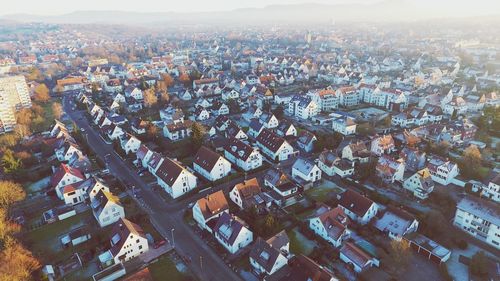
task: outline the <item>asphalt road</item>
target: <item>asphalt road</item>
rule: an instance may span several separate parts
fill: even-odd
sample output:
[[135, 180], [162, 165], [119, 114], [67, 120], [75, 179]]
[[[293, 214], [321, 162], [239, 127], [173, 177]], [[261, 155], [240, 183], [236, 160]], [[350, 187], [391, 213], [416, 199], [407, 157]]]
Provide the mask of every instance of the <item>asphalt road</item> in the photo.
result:
[[[221, 281], [226, 280], [230, 281], [243, 280], [234, 271], [229, 268], [216, 252], [205, 243], [183, 220], [183, 214], [187, 204], [203, 196], [203, 194], [199, 194], [193, 198], [178, 202], [166, 203], [161, 197], [154, 193], [151, 189], [114, 151], [112, 145], [106, 144], [99, 134], [89, 124], [83, 113], [79, 111], [74, 111], [70, 103], [70, 99], [64, 97], [63, 102], [65, 111], [72, 120], [77, 124], [79, 128], [84, 129], [83, 133], [89, 145], [98, 157], [108, 164], [110, 172], [124, 183], [139, 188], [142, 196], [142, 201], [146, 206], [147, 211], [153, 224], [157, 227], [159, 232], [172, 243], [178, 253], [182, 256], [188, 257], [193, 261], [187, 265], [200, 280], [213, 281]], [[172, 240], [172, 232], [174, 236]], [[226, 184], [223, 186], [230, 186]]]

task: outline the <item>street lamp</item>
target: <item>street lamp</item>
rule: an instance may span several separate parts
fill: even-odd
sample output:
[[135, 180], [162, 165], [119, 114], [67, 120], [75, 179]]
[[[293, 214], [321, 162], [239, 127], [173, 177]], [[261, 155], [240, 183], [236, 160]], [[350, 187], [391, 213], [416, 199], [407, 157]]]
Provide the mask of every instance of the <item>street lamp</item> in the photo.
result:
[[176, 229], [172, 228], [171, 231], [172, 243], [172, 247], [175, 248], [174, 232], [174, 230]]

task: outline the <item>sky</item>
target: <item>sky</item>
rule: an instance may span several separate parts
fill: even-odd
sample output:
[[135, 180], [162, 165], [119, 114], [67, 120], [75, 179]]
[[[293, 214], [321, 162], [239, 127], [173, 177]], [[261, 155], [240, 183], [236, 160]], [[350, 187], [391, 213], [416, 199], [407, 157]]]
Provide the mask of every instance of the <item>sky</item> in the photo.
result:
[[[57, 0], [6, 0], [1, 4], [0, 15], [23, 13], [42, 15], [56, 15], [85, 10], [107, 10], [124, 11], [147, 12], [197, 12], [226, 11], [241, 8], [261, 8], [269, 5], [282, 4], [320, 3], [325, 4], [350, 3], [364, 3], [369, 4], [383, 1], [381, 0], [143, 0], [139, 1], [135, 0], [89, 0], [79, 1]], [[425, 7], [439, 9], [446, 12], [442, 16], [472, 16], [496, 14], [500, 14], [500, 0], [399, 0], [412, 2]]]

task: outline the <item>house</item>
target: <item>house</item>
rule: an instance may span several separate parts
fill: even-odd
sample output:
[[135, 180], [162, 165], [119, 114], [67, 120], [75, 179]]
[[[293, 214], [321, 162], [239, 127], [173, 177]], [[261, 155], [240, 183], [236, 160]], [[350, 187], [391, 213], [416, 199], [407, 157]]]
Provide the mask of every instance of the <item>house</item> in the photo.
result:
[[488, 184], [489, 185], [484, 185], [480, 193], [483, 198], [487, 198], [495, 202], [499, 203], [500, 201], [500, 174], [496, 174], [496, 176], [492, 177]]
[[339, 195], [339, 206], [341, 206], [345, 213], [347, 215], [353, 220], [363, 225], [367, 224], [377, 213], [378, 209], [378, 205], [370, 199], [352, 190], [348, 190]]
[[405, 169], [409, 171], [415, 171], [420, 170], [424, 168], [426, 163], [426, 153], [422, 151], [420, 151], [416, 148], [406, 147], [404, 147], [401, 151], [399, 155], [405, 162]]
[[141, 145], [137, 151], [136, 154], [137, 163], [143, 167], [143, 168], [147, 168], [148, 167], [148, 163], [150, 159], [153, 154], [153, 151], [149, 149], [146, 145], [142, 144]]
[[55, 189], [57, 196], [64, 201], [63, 192], [64, 187], [85, 180], [85, 176], [81, 172], [79, 169], [73, 168], [68, 165], [62, 163], [52, 176], [50, 180], [50, 186]]
[[174, 199], [179, 197], [183, 195], [196, 188], [197, 184], [197, 178], [192, 173], [182, 166], [176, 161], [169, 158], [163, 158], [163, 160], [153, 175], [156, 177], [158, 185], [159, 185]]
[[105, 227], [116, 222], [121, 218], [125, 217], [124, 207], [120, 204], [118, 197], [107, 191], [99, 190], [91, 203], [92, 212], [95, 218], [101, 227]]
[[198, 151], [194, 159], [193, 165], [193, 169], [200, 174], [205, 178], [210, 181], [215, 181], [221, 179], [226, 176], [231, 172], [231, 163], [217, 153], [211, 150], [204, 146], [202, 146]]
[[90, 159], [85, 155], [79, 153], [75, 153], [67, 162], [70, 167], [74, 168], [79, 170], [84, 174], [90, 173], [92, 169], [92, 164]]
[[364, 142], [360, 141], [356, 142], [350, 143], [349, 144], [342, 148], [342, 158], [347, 159], [353, 162], [357, 162], [364, 163], [368, 162], [371, 155], [371, 153], [367, 148]]
[[256, 106], [252, 106], [243, 114], [243, 118], [248, 121], [250, 121], [255, 118], [257, 118], [257, 119], [263, 114], [262, 109]]
[[225, 137], [229, 139], [232, 138], [243, 140], [247, 140], [249, 138], [248, 137], [245, 133], [235, 122], [231, 121], [230, 121], [225, 131], [224, 130], [225, 136]]
[[317, 165], [313, 162], [307, 159], [303, 158], [298, 158], [294, 163], [292, 167], [292, 178], [299, 179], [307, 183], [315, 183], [321, 181], [321, 171]]
[[177, 141], [185, 139], [191, 136], [192, 132], [192, 128], [193, 122], [189, 120], [182, 121], [184, 122], [166, 124], [163, 129], [163, 135], [167, 138], [173, 141]]
[[236, 138], [230, 138], [228, 143], [224, 149], [224, 155], [227, 160], [234, 164], [238, 167], [245, 171], [249, 171], [257, 168], [262, 166], [262, 156], [258, 149], [254, 148], [240, 140]]
[[145, 134], [146, 132], [147, 122], [142, 120], [138, 118], [134, 118], [130, 121], [131, 129], [135, 134], [140, 135]]
[[405, 168], [405, 164], [403, 159], [396, 159], [392, 157], [387, 155], [382, 155], [384, 156], [379, 157], [376, 167], [376, 174], [383, 182], [388, 183], [393, 183], [397, 181], [403, 181], [404, 174]]
[[217, 102], [213, 104], [211, 108], [211, 111], [214, 116], [227, 115], [231, 112], [229, 112], [229, 107], [225, 104], [223, 103]]
[[121, 147], [127, 155], [131, 153], [136, 153], [141, 145], [141, 141], [133, 135], [128, 133], [124, 134], [120, 141], [120, 145]]
[[132, 97], [133, 98], [136, 100], [144, 100], [143, 93], [139, 88], [132, 86], [130, 86], [126, 88], [124, 92], [125, 92], [125, 97], [128, 98]]
[[459, 169], [457, 164], [452, 162], [448, 160], [434, 155], [430, 155], [428, 159], [427, 167], [431, 175], [433, 180], [438, 183], [443, 185], [447, 185], [451, 183], [455, 178], [455, 177], [459, 175]]
[[89, 179], [90, 183], [89, 187], [86, 189], [87, 195], [88, 199], [89, 197], [90, 202], [93, 202], [95, 197], [98, 193], [98, 192], [102, 190], [104, 192], [110, 192], [109, 188], [105, 182], [104, 181], [104, 180], [96, 176], [93, 176], [93, 177]]
[[220, 190], [211, 194], [210, 194], [205, 197], [198, 200], [192, 209], [193, 218], [201, 229], [204, 229], [211, 233], [213, 232], [213, 228], [219, 217], [224, 213], [229, 213], [229, 206], [225, 196], [222, 190]]
[[346, 159], [342, 159], [336, 156], [336, 154], [331, 150], [324, 150], [319, 156], [317, 164], [320, 170], [329, 176], [333, 176], [336, 174], [343, 178], [354, 174], [354, 162]]
[[206, 120], [210, 118], [210, 112], [206, 109], [205, 108], [200, 106], [196, 108], [193, 114], [194, 115], [196, 120], [201, 121]]
[[111, 234], [110, 243], [111, 247], [109, 251], [115, 264], [122, 263], [140, 255], [148, 251], [149, 249], [148, 241], [142, 228], [138, 225], [124, 218], [120, 218], [114, 225]]
[[160, 115], [160, 119], [166, 124], [175, 124], [184, 122], [184, 113], [181, 109], [173, 107], [168, 107], [159, 111]]
[[87, 241], [91, 238], [91, 233], [90, 235], [89, 230], [86, 226], [82, 226], [70, 231], [69, 233], [63, 236], [60, 240], [62, 245], [66, 247], [70, 245], [72, 246], [76, 246], [83, 243]]
[[260, 275], [271, 275], [283, 267], [288, 264], [288, 259], [291, 255], [289, 249], [290, 240], [284, 230], [265, 241], [260, 236], [253, 245], [249, 255], [249, 260], [254, 272]]
[[344, 262], [352, 266], [353, 266], [354, 271], [359, 273], [373, 266], [379, 266], [379, 260], [366, 251], [362, 249], [357, 245], [351, 242], [346, 242], [340, 250], [340, 259]]
[[402, 237], [410, 233], [416, 232], [418, 228], [419, 223], [413, 215], [409, 213], [402, 209], [389, 206], [387, 208], [380, 218], [377, 219], [375, 223], [375, 228], [382, 232], [387, 234], [391, 239], [401, 240]]
[[60, 136], [61, 131], [65, 132], [66, 134], [68, 131], [68, 130], [65, 124], [60, 121], [56, 119], [55, 120], [55, 124], [52, 128], [49, 135], [51, 136], [49, 137], [56, 137], [56, 138]]
[[312, 152], [314, 149], [314, 144], [317, 140], [316, 136], [310, 132], [306, 130], [302, 130], [299, 134], [297, 140], [297, 144], [299, 148], [306, 152]]
[[287, 108], [287, 112], [292, 116], [302, 119], [308, 119], [315, 116], [319, 113], [319, 107], [317, 103], [313, 101], [310, 97], [306, 96], [302, 96], [296, 95], [292, 99]]
[[413, 193], [414, 196], [420, 199], [427, 199], [429, 195], [434, 189], [434, 182], [432, 178], [431, 174], [428, 168], [425, 168], [418, 171], [403, 182], [403, 187]]
[[309, 91], [306, 95], [315, 103], [316, 103], [319, 109], [323, 112], [330, 112], [338, 108], [339, 104], [339, 97], [335, 91], [330, 89], [324, 89], [320, 90], [313, 90]]
[[268, 278], [264, 278], [265, 281], [302, 281], [306, 280], [323, 281], [339, 281], [339, 279], [326, 267], [320, 265], [308, 257], [301, 254], [296, 256], [289, 259], [288, 266], [286, 266], [276, 272]]
[[348, 218], [341, 207], [331, 208], [329, 206], [322, 204], [308, 219], [309, 227], [314, 233], [322, 238], [332, 245], [337, 248], [341, 246], [343, 242], [349, 237], [350, 233], [347, 227], [348, 225]]
[[352, 107], [358, 105], [360, 100], [358, 91], [357, 91], [355, 87], [351, 86], [344, 86], [346, 87], [341, 87], [336, 90], [336, 93], [339, 97], [339, 105], [343, 106], [344, 107]]
[[395, 147], [394, 140], [390, 134], [388, 135], [378, 136], [373, 139], [371, 143], [371, 152], [378, 156], [380, 156], [383, 154], [389, 154], [395, 151]]
[[276, 117], [273, 113], [267, 112], [263, 112], [259, 117], [260, 122], [264, 125], [264, 127], [268, 129], [272, 129], [278, 127], [279, 123], [278, 119]]
[[61, 162], [65, 161], [69, 161], [75, 154], [83, 154], [79, 146], [75, 143], [71, 141], [67, 140], [62, 142], [61, 142], [59, 146], [58, 146], [54, 149], [57, 160]]
[[266, 156], [274, 161], [281, 161], [289, 159], [294, 152], [293, 148], [285, 139], [280, 137], [270, 130], [268, 129], [263, 129], [257, 137], [256, 139], [257, 145]]
[[244, 248], [253, 242], [253, 234], [244, 221], [237, 217], [229, 214], [224, 211], [218, 219], [216, 224], [213, 229], [215, 238], [229, 253], [234, 254], [238, 252], [239, 250]]
[[500, 249], [500, 210], [498, 207], [498, 203], [470, 196], [466, 196], [458, 203], [453, 223], [456, 227], [479, 240], [484, 242], [492, 246], [497, 249]]
[[109, 140], [115, 140], [119, 138], [124, 134], [125, 134], [124, 130], [120, 127], [112, 123], [113, 124], [105, 126], [102, 128]]
[[293, 124], [289, 121], [287, 120], [283, 120], [285, 121], [280, 122], [278, 126], [275, 130], [277, 135], [281, 137], [292, 136], [297, 136], [297, 131]]
[[273, 199], [263, 192], [257, 179], [258, 178], [251, 178], [253, 179], [245, 180], [240, 183], [236, 184], [229, 194], [230, 199], [241, 209], [249, 209], [255, 207], [257, 210], [266, 209], [270, 207], [272, 200]]
[[255, 118], [251, 120], [249, 124], [248, 135], [254, 138], [256, 138], [261, 132], [265, 127], [263, 123], [257, 118]]
[[288, 206], [293, 204], [297, 201], [299, 193], [298, 191], [298, 187], [282, 170], [275, 168], [269, 168], [264, 176], [264, 185], [272, 190], [270, 190], [269, 194], [273, 199], [275, 203], [279, 206]]
[[332, 122], [332, 127], [333, 131], [337, 132], [345, 136], [350, 135], [352, 135], [356, 133], [357, 124], [354, 120], [354, 119], [348, 116], [342, 115], [338, 116], [334, 116]]

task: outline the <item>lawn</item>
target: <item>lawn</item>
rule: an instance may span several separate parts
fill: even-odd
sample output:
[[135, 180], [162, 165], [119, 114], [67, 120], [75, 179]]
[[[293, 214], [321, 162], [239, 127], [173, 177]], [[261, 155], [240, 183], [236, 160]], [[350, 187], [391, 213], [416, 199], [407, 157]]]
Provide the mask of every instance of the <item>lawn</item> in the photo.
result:
[[[54, 223], [45, 225], [35, 230], [24, 233], [22, 240], [32, 251], [38, 257], [47, 262], [55, 263], [55, 259], [61, 260], [67, 257], [70, 253], [74, 252], [72, 248], [63, 249], [60, 241], [60, 237], [68, 232], [85, 224], [92, 220], [92, 215], [90, 211], [87, 211], [61, 221], [54, 222]], [[85, 246], [84, 242], [83, 244], [78, 246]]]
[[295, 254], [300, 254], [309, 255], [313, 250], [316, 245], [316, 242], [310, 240], [300, 233], [297, 228], [295, 228], [287, 232], [288, 236], [290, 240], [290, 251]]
[[165, 256], [165, 257], [161, 258], [156, 262], [150, 265], [149, 266], [150, 273], [154, 281], [168, 280], [171, 281], [180, 281], [185, 280], [188, 276], [187, 274], [179, 271], [173, 261], [169, 257]]
[[342, 192], [343, 190], [335, 185], [334, 183], [327, 181], [322, 185], [317, 187], [314, 187], [305, 192], [306, 196], [306, 197], [315, 200], [315, 201], [324, 202], [332, 198], [336, 195]]

